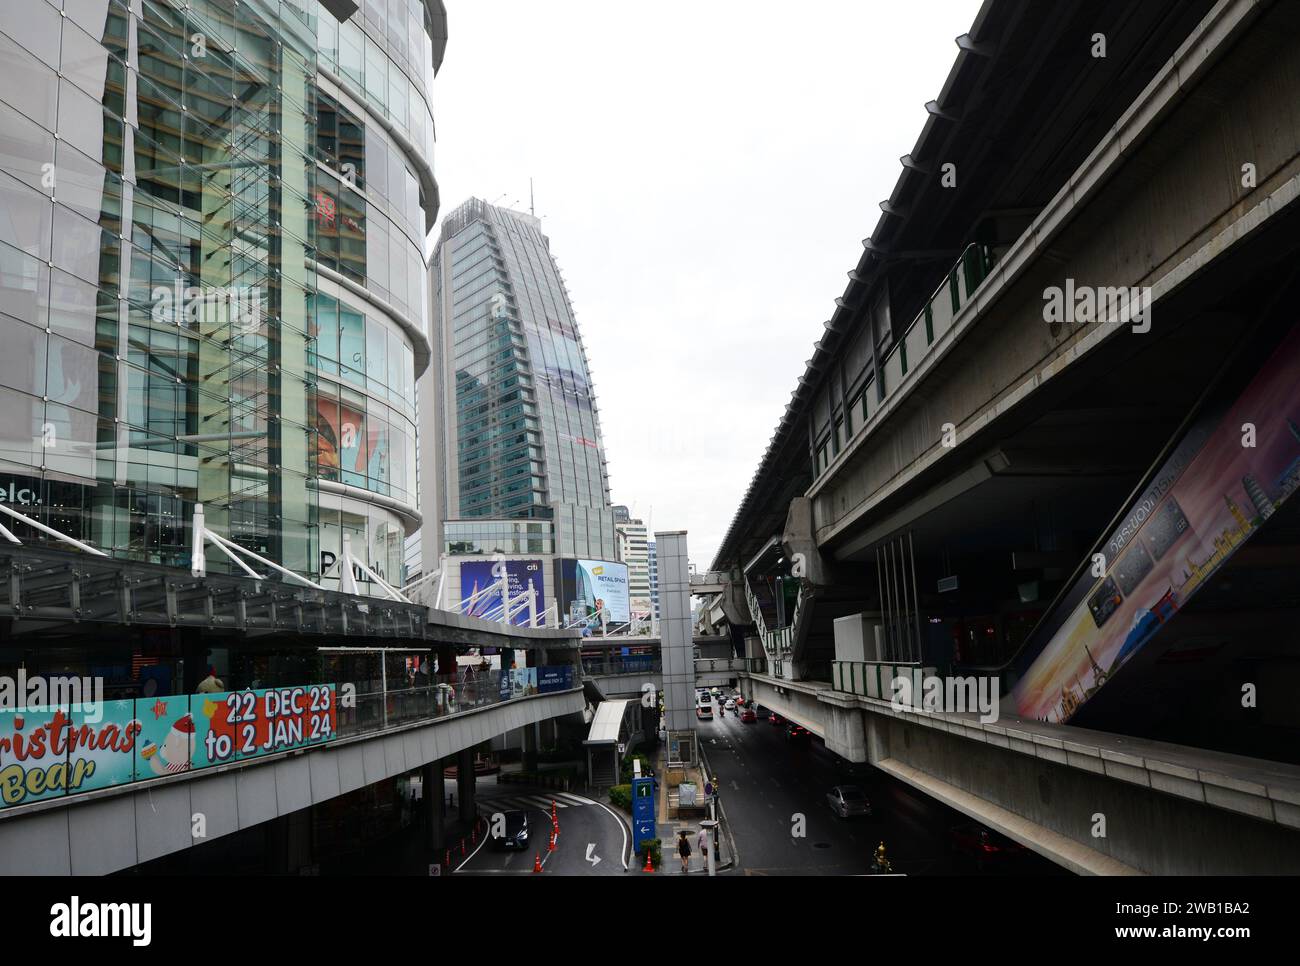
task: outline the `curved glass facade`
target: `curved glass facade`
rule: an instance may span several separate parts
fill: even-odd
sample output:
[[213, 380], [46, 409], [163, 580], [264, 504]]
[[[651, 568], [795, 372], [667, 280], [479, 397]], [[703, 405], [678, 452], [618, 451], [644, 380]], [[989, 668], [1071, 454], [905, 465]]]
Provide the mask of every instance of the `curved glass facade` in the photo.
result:
[[585, 353], [560, 272], [536, 217], [471, 199], [446, 217], [434, 259], [434, 315], [443, 362], [448, 449], [454, 447], [455, 459], [448, 457], [447, 512], [451, 518], [552, 518], [557, 554], [614, 560], [614, 527], [600, 426]]
[[[313, 0], [33, 0], [0, 4], [0, 338], [0, 504], [114, 555], [188, 568], [193, 507], [201, 503], [212, 530], [313, 579], [337, 557], [340, 533], [352, 530], [354, 552], [391, 580], [401, 581], [401, 540], [416, 522], [414, 384], [429, 351], [424, 336], [426, 278], [421, 239], [437, 203], [420, 188], [432, 158], [431, 82], [437, 50], [426, 4], [417, 0], [365, 4], [342, 26]], [[360, 74], [316, 52], [329, 34], [362, 51]], [[1, 513], [0, 521], [26, 543], [51, 539]], [[402, 132], [424, 155], [410, 158], [385, 125]], [[227, 569], [223, 557], [208, 555], [212, 570]]]

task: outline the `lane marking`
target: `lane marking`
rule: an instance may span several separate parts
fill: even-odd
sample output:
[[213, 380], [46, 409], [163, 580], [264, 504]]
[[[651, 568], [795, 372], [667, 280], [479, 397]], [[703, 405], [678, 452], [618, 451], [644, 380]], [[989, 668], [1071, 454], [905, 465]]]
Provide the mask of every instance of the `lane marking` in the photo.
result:
[[602, 803], [598, 802], [592, 802], [598, 807], [602, 808], [614, 818], [619, 827], [622, 834], [623, 844], [621, 853], [623, 870], [626, 871], [628, 867], [629, 844], [628, 829], [621, 816], [614, 812], [609, 807]]

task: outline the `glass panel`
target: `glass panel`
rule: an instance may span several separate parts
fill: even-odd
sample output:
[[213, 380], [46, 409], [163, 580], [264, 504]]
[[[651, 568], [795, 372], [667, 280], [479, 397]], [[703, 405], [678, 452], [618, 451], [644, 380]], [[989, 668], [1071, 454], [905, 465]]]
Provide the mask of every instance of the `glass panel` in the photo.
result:
[[365, 361], [365, 321], [362, 313], [350, 308], [344, 303], [339, 304], [340, 355], [341, 371], [344, 378], [358, 385], [364, 385]]
[[387, 332], [382, 324], [373, 319], [368, 319], [366, 333], [366, 364], [367, 382], [372, 391], [384, 394], [387, 380]]

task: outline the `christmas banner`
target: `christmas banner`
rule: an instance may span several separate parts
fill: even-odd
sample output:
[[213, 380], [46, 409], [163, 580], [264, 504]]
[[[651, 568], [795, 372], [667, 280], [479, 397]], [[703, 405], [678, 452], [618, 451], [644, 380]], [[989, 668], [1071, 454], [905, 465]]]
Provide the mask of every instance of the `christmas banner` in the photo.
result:
[[328, 741], [337, 734], [336, 686], [328, 684], [193, 695], [178, 695], [0, 712], [0, 809], [271, 754]]

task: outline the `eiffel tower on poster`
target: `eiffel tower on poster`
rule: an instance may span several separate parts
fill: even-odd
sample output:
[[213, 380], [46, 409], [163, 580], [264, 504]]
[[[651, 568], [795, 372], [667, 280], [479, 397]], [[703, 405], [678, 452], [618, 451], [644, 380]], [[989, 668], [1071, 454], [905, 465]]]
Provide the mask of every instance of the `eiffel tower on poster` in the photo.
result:
[[1093, 676], [1093, 682], [1086, 692], [1086, 696], [1090, 697], [1104, 684], [1108, 677], [1108, 672], [1100, 667], [1091, 653], [1090, 649], [1085, 644], [1085, 652], [1089, 659]]

